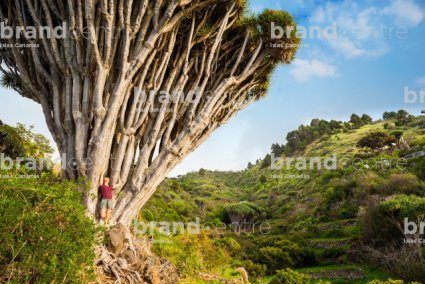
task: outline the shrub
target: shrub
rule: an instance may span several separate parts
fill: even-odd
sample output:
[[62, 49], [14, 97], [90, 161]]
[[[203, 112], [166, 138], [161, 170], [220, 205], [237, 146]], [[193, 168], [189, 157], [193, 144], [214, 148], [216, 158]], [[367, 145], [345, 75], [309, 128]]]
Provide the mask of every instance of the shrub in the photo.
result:
[[345, 254], [346, 252], [346, 250], [344, 248], [336, 246], [332, 246], [334, 247], [327, 248], [322, 251], [322, 256], [326, 257], [327, 258], [336, 258]]
[[418, 195], [423, 196], [423, 191], [420, 180], [414, 175], [410, 173], [404, 173], [402, 174], [391, 174], [388, 178], [384, 180], [381, 186], [380, 194], [384, 196], [391, 195], [395, 193], [405, 194], [407, 195], [414, 194]]
[[314, 235], [318, 233], [318, 226], [316, 225], [309, 225], [307, 228], [308, 233], [310, 233], [314, 234]]
[[280, 209], [280, 213], [283, 214], [289, 210], [290, 210], [290, 207], [285, 204], [286, 205], [283, 205]]
[[295, 264], [288, 252], [287, 252], [275, 247], [265, 247], [259, 249], [256, 253], [252, 255], [252, 258], [255, 262], [266, 265], [268, 270], [270, 272], [279, 268], [286, 268], [291, 267]]
[[342, 217], [344, 219], [351, 218], [349, 217], [354, 217], [357, 211], [357, 207], [353, 206], [349, 206], [351, 207], [340, 207], [339, 209], [338, 216]]
[[324, 232], [324, 236], [327, 238], [339, 238], [343, 237], [343, 229], [339, 227], [335, 227], [333, 228], [328, 230]]
[[340, 178], [342, 175], [342, 173], [338, 172], [327, 172], [322, 175], [321, 180], [326, 183], [330, 181], [332, 179], [336, 178]]
[[253, 283], [260, 282], [262, 279], [266, 274], [267, 269], [266, 265], [262, 265], [260, 264], [254, 263], [250, 260], [247, 260], [243, 261], [242, 265], [248, 273], [249, 277], [249, 281]]
[[[85, 216], [85, 210], [81, 202], [81, 192], [75, 190], [76, 184], [62, 180], [50, 174], [41, 174], [39, 179], [22, 178], [24, 179], [12, 178], [3, 179], [0, 185], [0, 213], [2, 220], [0, 227], [0, 280], [11, 278], [11, 283], [26, 283], [30, 277], [32, 283], [61, 283], [66, 278], [67, 283], [87, 283], [95, 279], [93, 260], [95, 256], [93, 249], [96, 238], [101, 232], [92, 219]], [[19, 174], [29, 174], [23, 170], [8, 172], [0, 170], [0, 174], [14, 175]]]
[[171, 199], [180, 199], [180, 196], [176, 194], [176, 193], [172, 191], [168, 191], [167, 194]]
[[276, 272], [277, 274], [272, 279], [269, 283], [270, 284], [308, 284], [310, 281], [311, 277], [308, 276], [301, 273], [296, 272], [288, 268], [289, 269], [283, 270], [277, 270]]
[[236, 251], [240, 250], [241, 247], [239, 243], [234, 239], [230, 237], [227, 237], [214, 241], [211, 242], [216, 246], [227, 249], [232, 252], [236, 252]]
[[154, 217], [153, 213], [149, 210], [145, 209], [142, 209], [140, 213], [140, 214], [145, 220], [149, 222], [154, 221]]
[[304, 244], [301, 238], [297, 237], [298, 242], [286, 239], [285, 236], [279, 235], [273, 236], [264, 236], [260, 237], [254, 241], [257, 245], [259, 249], [253, 252], [252, 257], [253, 260], [258, 263], [267, 265], [269, 271], [274, 269], [285, 268], [295, 265], [297, 266], [316, 265], [317, 261], [315, 252]]
[[351, 237], [355, 237], [359, 235], [360, 233], [360, 226], [356, 225], [357, 226], [348, 226], [343, 229], [344, 235], [350, 236]]

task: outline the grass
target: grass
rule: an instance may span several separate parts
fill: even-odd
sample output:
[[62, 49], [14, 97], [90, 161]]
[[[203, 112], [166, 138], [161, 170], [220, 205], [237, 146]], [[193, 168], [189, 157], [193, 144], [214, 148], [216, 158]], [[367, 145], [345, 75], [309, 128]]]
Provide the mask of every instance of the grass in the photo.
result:
[[356, 266], [352, 265], [339, 265], [335, 264], [335, 265], [324, 266], [308, 267], [297, 269], [295, 269], [295, 271], [300, 272], [317, 272], [325, 270], [334, 270], [342, 268], [356, 268]]
[[[367, 274], [367, 277], [362, 279], [349, 280], [348, 278], [329, 279], [325, 278], [322, 280], [327, 280], [332, 282], [333, 283], [347, 283], [366, 284], [376, 279], [383, 281], [389, 279], [387, 278], [391, 278], [394, 279], [392, 274], [387, 273], [373, 269], [367, 266], [361, 265], [359, 265], [360, 269]], [[332, 267], [338, 267], [333, 269], [341, 268], [356, 267], [352, 265], [343, 266], [333, 265], [330, 266], [319, 267], [315, 267], [315, 271], [326, 270], [332, 270]], [[309, 283], [317, 283], [321, 280], [313, 280]], [[305, 271], [313, 271], [311, 270], [306, 270], [302, 269]], [[302, 271], [298, 270], [296, 270], [300, 272]]]

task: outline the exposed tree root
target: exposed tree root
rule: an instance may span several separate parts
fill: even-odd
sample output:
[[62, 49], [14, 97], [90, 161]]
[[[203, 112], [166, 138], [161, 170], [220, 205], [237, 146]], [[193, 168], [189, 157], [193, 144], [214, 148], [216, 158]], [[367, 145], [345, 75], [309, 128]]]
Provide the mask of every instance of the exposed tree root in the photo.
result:
[[105, 246], [102, 245], [100, 248], [101, 250], [101, 258], [95, 261], [95, 265], [98, 265], [98, 274], [111, 274], [115, 276], [117, 283], [122, 284], [121, 278], [127, 279], [130, 284], [142, 282], [143, 281], [138, 271], [129, 268], [129, 266], [126, 260], [122, 258], [118, 258], [112, 253], [107, 250]]

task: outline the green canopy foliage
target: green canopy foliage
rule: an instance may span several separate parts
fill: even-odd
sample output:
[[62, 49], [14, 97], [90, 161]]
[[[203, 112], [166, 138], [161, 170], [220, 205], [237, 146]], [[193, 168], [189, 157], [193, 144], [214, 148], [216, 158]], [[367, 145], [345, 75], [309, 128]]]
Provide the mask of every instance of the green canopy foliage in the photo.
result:
[[239, 203], [234, 203], [228, 204], [223, 207], [226, 212], [230, 212], [237, 213], [244, 216], [256, 216], [262, 213], [263, 209], [259, 206], [253, 203], [249, 202], [243, 202]]
[[384, 112], [383, 115], [383, 120], [393, 119], [397, 117], [397, 113], [393, 111], [389, 112]]
[[6, 156], [9, 156], [14, 158], [19, 157], [29, 156], [34, 157], [43, 157], [47, 154], [54, 154], [54, 149], [50, 146], [50, 142], [44, 135], [33, 132], [34, 126], [32, 125], [27, 128], [25, 124], [18, 123], [15, 127], [4, 124], [0, 122], [0, 152], [4, 151]]
[[386, 132], [384, 131], [375, 131], [370, 133], [362, 138], [357, 142], [356, 147], [361, 148], [369, 148], [370, 150], [374, 150], [378, 148], [381, 148], [388, 145], [391, 145], [391, 143], [396, 143], [397, 141], [394, 136], [392, 136]]
[[383, 215], [390, 215], [402, 222], [404, 222], [404, 218], [408, 218], [410, 221], [419, 222], [425, 219], [425, 198], [412, 195], [406, 195], [402, 194], [394, 197], [387, 201], [379, 203], [376, 208], [378, 214]]
[[198, 198], [200, 197], [194, 199], [194, 200], [196, 204], [201, 205], [205, 205], [209, 204], [209, 201], [208, 200], [204, 198]]

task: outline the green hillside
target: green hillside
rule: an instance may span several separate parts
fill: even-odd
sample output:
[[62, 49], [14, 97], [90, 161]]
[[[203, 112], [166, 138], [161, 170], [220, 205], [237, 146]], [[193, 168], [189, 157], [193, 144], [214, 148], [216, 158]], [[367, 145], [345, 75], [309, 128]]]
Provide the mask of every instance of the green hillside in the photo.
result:
[[[273, 144], [272, 148], [284, 162], [282, 169], [271, 169], [270, 152], [243, 171], [214, 171], [203, 169], [165, 180], [140, 213], [140, 218], [149, 221], [175, 221], [188, 222], [200, 217], [200, 223], [219, 224], [227, 227], [224, 234], [211, 233], [208, 238], [215, 243], [231, 236], [241, 247], [228, 251], [229, 258], [224, 267], [244, 266], [257, 283], [266, 283], [279, 269], [290, 268], [304, 273], [308, 271], [329, 270], [338, 275], [341, 267], [350, 267], [355, 271], [364, 271], [362, 281], [339, 278], [332, 279], [333, 283], [366, 283], [374, 279], [384, 280], [389, 278], [412, 281], [422, 277], [420, 270], [421, 264], [407, 265], [401, 261], [384, 265], [378, 255], [390, 247], [402, 255], [402, 240], [404, 236], [382, 215], [377, 215], [377, 204], [402, 194], [414, 194], [418, 198], [423, 197], [424, 185], [423, 181], [425, 166], [423, 156], [405, 159], [399, 159], [409, 154], [420, 151], [425, 144], [425, 116], [412, 117], [406, 114], [404, 123], [398, 116], [381, 121], [353, 124], [353, 115], [350, 123], [331, 121], [332, 127], [323, 127], [324, 131], [315, 130], [319, 120], [313, 120], [311, 127], [300, 126], [296, 134], [308, 132], [311, 136], [301, 136], [296, 142], [288, 140], [286, 145]], [[373, 151], [364, 146], [356, 147], [360, 139], [377, 131], [386, 132], [395, 145], [381, 151]], [[257, 226], [263, 223], [270, 224], [271, 230], [260, 231], [258, 227], [248, 225], [249, 229], [229, 227], [232, 221], [229, 214], [231, 207], [247, 219], [254, 218]], [[336, 169], [325, 169], [324, 160], [335, 154], [337, 160]], [[364, 253], [369, 248], [375, 252], [375, 259]], [[157, 245], [159, 253], [167, 251], [166, 245]], [[306, 158], [305, 170], [301, 161], [296, 158]], [[317, 158], [321, 161], [309, 163], [312, 157]], [[289, 158], [294, 158], [288, 169], [287, 162]], [[259, 207], [257, 211], [250, 209], [255, 205]], [[224, 274], [212, 270], [211, 274]], [[266, 266], [262, 272], [261, 264]], [[319, 163], [322, 169], [317, 169]]]

